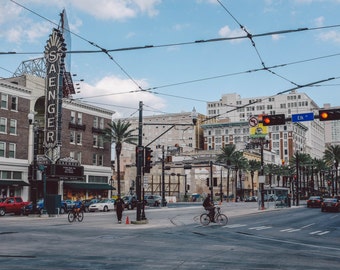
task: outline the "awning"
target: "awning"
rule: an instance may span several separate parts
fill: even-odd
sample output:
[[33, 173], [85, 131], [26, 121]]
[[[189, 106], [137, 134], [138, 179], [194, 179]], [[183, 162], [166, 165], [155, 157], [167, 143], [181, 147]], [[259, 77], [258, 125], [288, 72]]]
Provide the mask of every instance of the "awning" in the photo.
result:
[[31, 185], [29, 183], [22, 180], [0, 180], [0, 186], [27, 186]]
[[96, 190], [115, 190], [115, 188], [108, 184], [102, 183], [94, 183], [76, 182], [64, 182], [64, 186], [65, 188], [76, 189]]

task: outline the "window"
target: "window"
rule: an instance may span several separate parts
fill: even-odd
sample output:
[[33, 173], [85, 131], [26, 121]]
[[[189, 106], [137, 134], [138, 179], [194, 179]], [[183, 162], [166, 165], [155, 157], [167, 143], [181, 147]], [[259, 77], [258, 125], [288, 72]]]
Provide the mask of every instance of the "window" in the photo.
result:
[[99, 127], [100, 129], [104, 129], [104, 118], [100, 118]]
[[2, 94], [1, 97], [1, 108], [4, 109], [8, 109], [8, 95], [6, 94]]
[[75, 131], [70, 131], [70, 142], [71, 144], [75, 144]]
[[77, 144], [80, 144], [81, 146], [82, 142], [82, 133], [78, 133], [77, 136]]
[[103, 155], [98, 155], [98, 164], [96, 165], [100, 166], [103, 166]]
[[5, 142], [0, 142], [0, 157], [5, 157], [5, 149], [6, 145]]
[[17, 120], [13, 119], [11, 119], [10, 122], [10, 134], [15, 135], [17, 135]]
[[82, 125], [82, 113], [80, 113], [78, 112], [77, 124], [80, 125]]
[[97, 165], [97, 154], [93, 154], [92, 160], [92, 164], [95, 165]]
[[71, 117], [70, 122], [73, 124], [75, 124], [75, 112], [73, 111], [71, 111]]
[[104, 148], [104, 140], [102, 135], [101, 134], [98, 138], [98, 147], [100, 148]]
[[93, 135], [93, 147], [98, 147], [98, 135]]
[[0, 133], [6, 133], [7, 131], [7, 119], [2, 117], [0, 119]]
[[98, 121], [98, 117], [96, 116], [94, 116], [93, 122], [93, 126], [94, 128], [98, 128], [99, 124]]
[[11, 102], [11, 110], [17, 111], [18, 109], [18, 98], [13, 96], [12, 95]]
[[81, 152], [77, 152], [77, 155], [75, 159], [79, 161], [81, 164], [82, 158], [82, 153]]
[[15, 158], [16, 150], [16, 144], [12, 143], [9, 143], [9, 158]]

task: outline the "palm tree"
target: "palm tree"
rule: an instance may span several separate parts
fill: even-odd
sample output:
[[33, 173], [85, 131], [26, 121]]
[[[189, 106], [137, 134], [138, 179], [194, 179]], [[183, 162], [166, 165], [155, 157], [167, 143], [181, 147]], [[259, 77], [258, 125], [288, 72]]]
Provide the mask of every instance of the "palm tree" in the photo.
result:
[[120, 157], [122, 149], [122, 144], [125, 143], [136, 145], [137, 139], [138, 139], [137, 135], [131, 134], [136, 130], [132, 129], [129, 130], [131, 123], [127, 122], [124, 122], [119, 119], [117, 122], [113, 121], [111, 121], [113, 122], [108, 124], [109, 127], [105, 129], [104, 137], [105, 135], [106, 140], [110, 141], [110, 142], [115, 144], [115, 149], [117, 164], [117, 189], [119, 197], [121, 195], [120, 182]]
[[[336, 176], [335, 177], [335, 193], [337, 196], [338, 188], [338, 183], [337, 185], [338, 179], [338, 168], [340, 160], [340, 145], [329, 145], [326, 149], [324, 153], [324, 158], [326, 165], [330, 166], [328, 167], [333, 167], [334, 164]], [[334, 190], [333, 188], [333, 192], [334, 194]]]
[[261, 162], [257, 160], [249, 160], [248, 163], [249, 163], [249, 167], [248, 169], [250, 170], [251, 178], [251, 184], [252, 192], [252, 196], [254, 196], [254, 173], [255, 171], [259, 171], [261, 168]]
[[229, 182], [230, 172], [231, 162], [233, 159], [233, 154], [234, 154], [236, 150], [236, 146], [233, 144], [227, 144], [221, 149], [222, 153], [218, 155], [216, 161], [218, 162], [225, 163], [227, 167], [228, 172], [227, 177], [227, 198], [229, 201]]
[[239, 151], [235, 151], [233, 155], [233, 159], [232, 162], [234, 166], [235, 164], [235, 173], [236, 177], [235, 181], [236, 193], [237, 195], [237, 172], [239, 172], [239, 180], [240, 186], [239, 184], [240, 189], [239, 196], [240, 194], [240, 199], [243, 200], [243, 196], [244, 196], [243, 192], [242, 179], [242, 170], [247, 170], [248, 168], [248, 160], [243, 156], [243, 152]]

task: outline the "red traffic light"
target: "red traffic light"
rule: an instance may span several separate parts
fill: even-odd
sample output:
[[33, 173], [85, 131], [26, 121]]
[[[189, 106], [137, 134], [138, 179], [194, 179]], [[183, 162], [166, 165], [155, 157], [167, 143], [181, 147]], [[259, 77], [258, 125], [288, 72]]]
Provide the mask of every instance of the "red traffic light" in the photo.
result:
[[319, 120], [322, 121], [340, 120], [340, 109], [331, 109], [327, 110], [319, 110]]
[[283, 114], [278, 114], [276, 115], [267, 115], [262, 117], [262, 120], [263, 126], [282, 125], [284, 125], [286, 121], [285, 119], [285, 115]]

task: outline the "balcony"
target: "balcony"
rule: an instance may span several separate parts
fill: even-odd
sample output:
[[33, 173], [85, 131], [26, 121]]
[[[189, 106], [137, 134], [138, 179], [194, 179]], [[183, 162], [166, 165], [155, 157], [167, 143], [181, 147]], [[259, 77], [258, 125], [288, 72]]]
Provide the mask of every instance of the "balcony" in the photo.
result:
[[86, 129], [86, 125], [73, 123], [71, 122], [69, 122], [69, 129], [81, 130], [85, 131]]

